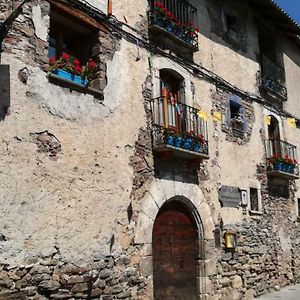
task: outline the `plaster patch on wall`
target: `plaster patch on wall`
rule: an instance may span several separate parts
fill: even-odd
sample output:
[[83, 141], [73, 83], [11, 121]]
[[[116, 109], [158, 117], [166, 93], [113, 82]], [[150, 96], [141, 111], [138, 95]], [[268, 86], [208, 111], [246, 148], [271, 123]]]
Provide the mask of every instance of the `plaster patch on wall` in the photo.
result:
[[279, 233], [280, 243], [283, 251], [290, 251], [291, 249], [291, 244], [290, 237], [287, 233], [283, 228], [280, 228]]
[[49, 83], [45, 74], [37, 68], [33, 68], [28, 79], [28, 90], [26, 93], [27, 97], [37, 102], [41, 108], [45, 108], [53, 115], [66, 119], [76, 121], [80, 120], [89, 121], [100, 120], [109, 115], [109, 110], [103, 105], [94, 100], [93, 96], [87, 95], [64, 88]]
[[42, 16], [42, 13], [41, 8], [39, 5], [32, 7], [32, 18], [35, 29], [35, 33], [38, 38], [44, 41], [47, 41], [48, 37], [49, 17], [50, 16]]

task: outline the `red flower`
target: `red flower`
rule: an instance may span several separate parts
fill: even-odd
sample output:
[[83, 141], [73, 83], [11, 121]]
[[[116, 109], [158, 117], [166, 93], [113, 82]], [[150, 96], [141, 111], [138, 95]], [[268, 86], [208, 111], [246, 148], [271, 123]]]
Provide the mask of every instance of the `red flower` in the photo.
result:
[[163, 3], [159, 2], [155, 2], [154, 5], [156, 7], [160, 8], [164, 8], [164, 7]]
[[55, 57], [51, 57], [50, 59], [49, 57], [49, 63], [50, 65], [54, 65], [56, 62], [56, 58]]
[[79, 65], [75, 65], [74, 67], [74, 71], [75, 75], [80, 75], [82, 73], [82, 69]]
[[74, 62], [75, 67], [76, 66], [80, 66], [81, 64], [79, 60], [75, 59]]
[[68, 54], [67, 53], [63, 53], [62, 58], [62, 59], [67, 60], [70, 58]]
[[89, 60], [88, 63], [88, 67], [91, 69], [95, 69], [96, 68], [96, 64], [93, 60]]

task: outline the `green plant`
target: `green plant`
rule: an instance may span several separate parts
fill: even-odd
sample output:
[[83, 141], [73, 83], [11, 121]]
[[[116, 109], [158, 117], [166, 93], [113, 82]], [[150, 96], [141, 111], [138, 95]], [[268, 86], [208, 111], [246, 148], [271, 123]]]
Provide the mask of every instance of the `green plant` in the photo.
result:
[[49, 59], [49, 68], [48, 70], [50, 73], [57, 69], [60, 69], [68, 72], [72, 74], [80, 76], [84, 79], [86, 79], [90, 82], [92, 80], [96, 72], [96, 63], [92, 60], [90, 59], [85, 66], [82, 67], [80, 61], [76, 59], [72, 62], [69, 55], [65, 53], [58, 58], [53, 57]]

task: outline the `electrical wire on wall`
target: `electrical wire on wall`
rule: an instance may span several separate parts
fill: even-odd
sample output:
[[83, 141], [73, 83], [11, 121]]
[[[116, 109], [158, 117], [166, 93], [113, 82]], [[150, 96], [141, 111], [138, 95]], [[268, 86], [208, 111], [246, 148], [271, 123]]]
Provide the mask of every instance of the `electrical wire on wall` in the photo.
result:
[[[82, 10], [96, 20], [106, 25], [112, 34], [119, 38], [122, 38], [131, 43], [137, 47], [137, 57], [136, 61], [140, 61], [140, 48], [143, 48], [147, 50], [152, 54], [156, 54], [169, 59], [173, 62], [175, 62], [189, 72], [189, 73], [198, 78], [204, 79], [216, 85], [216, 87], [225, 91], [238, 95], [251, 101], [257, 102], [263, 105], [267, 106], [267, 104], [262, 97], [258, 96], [255, 94], [245, 91], [230, 83], [215, 73], [194, 62], [193, 60], [187, 58], [183, 58], [170, 53], [166, 53], [164, 50], [149, 43], [148, 37], [138, 30], [127, 23], [122, 22], [116, 19], [115, 15], [107, 15], [97, 8], [89, 3], [85, 0], [68, 0], [69, 5]], [[284, 116], [296, 118], [299, 123], [300, 119], [285, 111], [279, 113]], [[124, 28], [128, 28], [131, 32], [126, 31]], [[23, 4], [29, 0], [25, 0], [22, 4]], [[272, 106], [267, 108], [272, 109]]]

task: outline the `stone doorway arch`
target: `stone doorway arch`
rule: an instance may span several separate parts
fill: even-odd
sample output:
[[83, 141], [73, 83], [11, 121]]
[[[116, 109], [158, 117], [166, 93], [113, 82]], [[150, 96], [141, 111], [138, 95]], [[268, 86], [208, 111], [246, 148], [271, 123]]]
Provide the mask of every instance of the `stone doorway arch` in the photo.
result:
[[208, 290], [209, 280], [208, 276], [215, 274], [214, 268], [212, 263], [214, 260], [214, 255], [211, 246], [214, 242], [214, 233], [215, 225], [209, 205], [205, 201], [204, 196], [198, 185], [183, 182], [183, 178], [178, 177], [178, 181], [162, 179], [153, 180], [150, 187], [141, 200], [139, 209], [134, 241], [137, 244], [141, 245], [143, 256], [141, 274], [149, 279], [148, 283], [152, 290], [149, 290], [148, 299], [153, 299], [153, 270], [152, 247], [152, 234], [155, 221], [162, 207], [167, 203], [173, 201], [179, 201], [188, 211], [192, 219], [195, 223], [197, 227], [198, 240], [199, 244], [198, 249], [198, 255], [199, 259], [197, 267], [197, 284], [198, 300], [202, 297], [206, 297]]
[[177, 199], [166, 202], [160, 210], [154, 223], [152, 235], [153, 282], [154, 288], [154, 299], [158, 300], [162, 299], [167, 300], [172, 300], [174, 299], [183, 300], [187, 299], [192, 300], [196, 300], [199, 293], [197, 282], [197, 270], [201, 257], [199, 257], [201, 240], [199, 244], [199, 236], [203, 236], [199, 232], [197, 224], [186, 205]]

